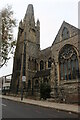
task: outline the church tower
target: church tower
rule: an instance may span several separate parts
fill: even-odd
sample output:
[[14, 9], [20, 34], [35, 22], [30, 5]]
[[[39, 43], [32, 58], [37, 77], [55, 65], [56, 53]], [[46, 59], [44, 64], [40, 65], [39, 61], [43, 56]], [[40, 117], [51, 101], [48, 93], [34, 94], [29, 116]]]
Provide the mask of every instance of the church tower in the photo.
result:
[[21, 89], [22, 81], [22, 76], [25, 76], [26, 79], [25, 84], [26, 87], [25, 88], [27, 89], [32, 87], [32, 78], [33, 78], [35, 74], [38, 69], [38, 57], [40, 49], [40, 23], [38, 19], [36, 23], [35, 24], [34, 9], [32, 4], [29, 4], [25, 15], [23, 21], [21, 20], [19, 24], [18, 33], [17, 43], [14, 57], [13, 71], [11, 85], [11, 90], [14, 92], [18, 92], [19, 89]]

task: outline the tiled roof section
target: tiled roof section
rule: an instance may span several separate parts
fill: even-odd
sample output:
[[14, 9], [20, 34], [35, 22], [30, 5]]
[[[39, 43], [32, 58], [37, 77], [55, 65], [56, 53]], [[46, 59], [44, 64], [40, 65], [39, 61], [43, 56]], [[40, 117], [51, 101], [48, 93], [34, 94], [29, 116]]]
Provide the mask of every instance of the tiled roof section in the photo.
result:
[[72, 25], [64, 21], [63, 22], [59, 30], [57, 35], [56, 36], [54, 41], [52, 45], [59, 42], [60, 40], [60, 34], [63, 28], [64, 27], [68, 27], [71, 33], [71, 37], [72, 37], [78, 34], [79, 29]]
[[48, 47], [48, 48], [41, 50], [39, 56], [40, 60], [41, 58], [45, 59], [50, 56], [51, 56], [51, 47]]
[[50, 74], [50, 70], [52, 69], [48, 69], [46, 70], [39, 71], [35, 74], [34, 78], [43, 77], [51, 75]]

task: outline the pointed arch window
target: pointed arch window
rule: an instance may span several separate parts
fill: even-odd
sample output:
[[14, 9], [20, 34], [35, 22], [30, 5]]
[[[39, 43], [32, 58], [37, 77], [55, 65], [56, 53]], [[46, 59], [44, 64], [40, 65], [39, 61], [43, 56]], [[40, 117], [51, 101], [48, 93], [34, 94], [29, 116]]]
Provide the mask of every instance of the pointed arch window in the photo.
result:
[[62, 40], [68, 39], [70, 36], [68, 28], [64, 27], [62, 31]]
[[40, 70], [43, 70], [44, 68], [44, 61], [42, 59], [40, 62]]
[[51, 56], [48, 60], [48, 68], [51, 68]]
[[64, 62], [63, 74], [64, 79], [67, 80], [68, 79], [67, 74], [67, 61]]
[[79, 64], [77, 54], [74, 48], [72, 47], [74, 46], [69, 45], [65, 45], [60, 52], [59, 56], [59, 60], [60, 74], [60, 80], [69, 80], [74, 79], [72, 80], [79, 78], [80, 77], [79, 72]]

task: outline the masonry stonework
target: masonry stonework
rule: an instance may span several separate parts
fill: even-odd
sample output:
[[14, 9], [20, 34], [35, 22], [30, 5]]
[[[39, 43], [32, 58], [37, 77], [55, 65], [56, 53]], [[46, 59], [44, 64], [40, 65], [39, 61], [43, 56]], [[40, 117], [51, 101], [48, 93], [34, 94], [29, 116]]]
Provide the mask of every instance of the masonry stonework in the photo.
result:
[[[56, 100], [61, 101], [72, 103], [79, 102], [78, 96], [80, 96], [79, 94], [80, 84], [80, 30], [77, 28], [64, 21], [63, 22], [58, 32], [58, 33], [53, 41], [53, 44], [49, 47], [43, 50], [40, 50], [40, 23], [38, 19], [36, 23], [35, 24], [34, 9], [32, 4], [29, 4], [25, 15], [24, 19], [20, 21], [18, 31], [17, 43], [14, 58], [13, 71], [11, 85], [11, 91], [18, 94], [20, 91], [23, 84], [22, 81], [22, 76], [26, 76], [26, 80], [24, 84], [24, 90], [26, 95], [29, 96], [34, 96], [39, 97], [40, 93], [40, 86], [41, 82], [48, 84], [50, 84], [52, 90], [51, 93], [51, 97]], [[74, 97], [74, 101], [73, 99]]]

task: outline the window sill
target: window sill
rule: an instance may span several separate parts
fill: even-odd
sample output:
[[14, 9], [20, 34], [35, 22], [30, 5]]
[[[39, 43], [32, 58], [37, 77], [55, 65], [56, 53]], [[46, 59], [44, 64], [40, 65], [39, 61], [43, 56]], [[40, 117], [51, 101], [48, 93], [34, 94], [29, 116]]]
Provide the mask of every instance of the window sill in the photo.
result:
[[78, 83], [80, 83], [80, 80], [78, 78], [77, 80], [75, 79], [73, 80], [65, 80], [61, 81], [61, 83], [66, 84]]

